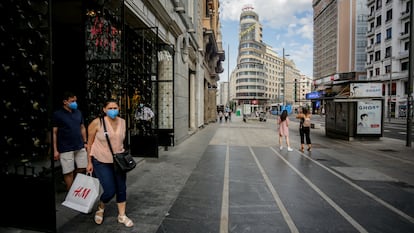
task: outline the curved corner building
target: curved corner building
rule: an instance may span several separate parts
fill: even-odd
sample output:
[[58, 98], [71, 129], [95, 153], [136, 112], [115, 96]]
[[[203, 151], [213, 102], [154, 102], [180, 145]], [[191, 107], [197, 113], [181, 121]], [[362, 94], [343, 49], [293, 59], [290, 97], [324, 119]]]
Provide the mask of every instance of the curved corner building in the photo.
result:
[[245, 7], [242, 12], [240, 17], [239, 48], [237, 62], [237, 66], [233, 74], [235, 79], [235, 98], [239, 105], [250, 104], [254, 108], [265, 105], [268, 99], [266, 96], [266, 71], [265, 66], [262, 61], [262, 55], [266, 52], [266, 47], [262, 42], [262, 26], [259, 22], [259, 16], [253, 11], [251, 7]]

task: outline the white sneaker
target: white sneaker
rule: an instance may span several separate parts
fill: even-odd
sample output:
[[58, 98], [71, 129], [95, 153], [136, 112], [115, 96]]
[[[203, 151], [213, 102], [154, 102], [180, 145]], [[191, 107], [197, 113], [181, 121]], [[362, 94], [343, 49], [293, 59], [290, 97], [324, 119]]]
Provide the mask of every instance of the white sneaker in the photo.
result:
[[288, 146], [288, 150], [289, 152], [293, 151], [293, 149], [289, 147]]
[[280, 150], [283, 150], [283, 146], [280, 146]]

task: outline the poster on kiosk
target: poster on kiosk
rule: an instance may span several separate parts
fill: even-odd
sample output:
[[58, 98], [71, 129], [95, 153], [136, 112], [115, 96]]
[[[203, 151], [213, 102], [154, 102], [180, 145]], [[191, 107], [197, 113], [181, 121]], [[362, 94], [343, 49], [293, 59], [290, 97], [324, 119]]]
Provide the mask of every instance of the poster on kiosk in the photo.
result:
[[350, 83], [350, 97], [360, 99], [357, 101], [356, 122], [357, 126], [356, 133], [362, 135], [381, 135], [382, 131], [382, 100], [368, 99], [366, 98], [382, 98], [382, 83]]
[[357, 134], [366, 134], [377, 135], [381, 134], [382, 122], [381, 123], [382, 111], [382, 100], [367, 100], [365, 101], [358, 101], [357, 108]]

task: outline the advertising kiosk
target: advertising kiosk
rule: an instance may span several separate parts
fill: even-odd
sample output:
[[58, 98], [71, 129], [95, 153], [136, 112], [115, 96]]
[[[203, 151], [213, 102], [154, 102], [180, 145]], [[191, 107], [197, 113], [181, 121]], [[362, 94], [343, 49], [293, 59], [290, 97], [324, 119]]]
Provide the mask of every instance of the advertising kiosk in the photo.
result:
[[362, 82], [354, 82], [348, 84], [339, 95], [325, 100], [326, 116], [325, 120], [326, 130], [326, 136], [351, 140], [355, 138], [363, 139], [362, 138], [378, 139], [382, 137], [383, 131], [384, 100], [382, 94], [382, 83]]

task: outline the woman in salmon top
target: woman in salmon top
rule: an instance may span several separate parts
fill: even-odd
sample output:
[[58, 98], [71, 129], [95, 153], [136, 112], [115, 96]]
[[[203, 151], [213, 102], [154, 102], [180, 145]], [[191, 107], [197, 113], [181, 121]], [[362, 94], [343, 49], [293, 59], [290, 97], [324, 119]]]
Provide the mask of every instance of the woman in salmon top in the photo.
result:
[[115, 171], [113, 160], [113, 156], [111, 152], [104, 132], [103, 121], [105, 121], [108, 136], [114, 153], [119, 153], [124, 151], [123, 143], [125, 138], [126, 127], [125, 120], [122, 118], [118, 117], [119, 111], [119, 106], [116, 100], [108, 100], [103, 108], [103, 111], [106, 116], [97, 118], [92, 121], [88, 128], [88, 161], [87, 172], [94, 172], [103, 188], [103, 192], [98, 205], [98, 209], [95, 214], [94, 219], [95, 223], [99, 225], [103, 223], [104, 215], [105, 205], [116, 196], [116, 200], [118, 209], [118, 222], [123, 224], [127, 227], [131, 227], [134, 225], [132, 220], [127, 217], [125, 213], [126, 207], [126, 172]]

